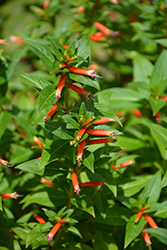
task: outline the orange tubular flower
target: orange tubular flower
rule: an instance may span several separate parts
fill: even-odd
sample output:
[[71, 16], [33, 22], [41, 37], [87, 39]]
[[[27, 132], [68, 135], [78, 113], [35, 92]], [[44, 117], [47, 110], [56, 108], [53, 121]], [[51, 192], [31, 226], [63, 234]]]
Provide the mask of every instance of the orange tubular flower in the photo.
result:
[[63, 46], [66, 50], [69, 46], [70, 45], [63, 45]]
[[58, 220], [59, 223], [64, 223], [68, 220], [65, 218], [63, 219]]
[[[144, 240], [146, 243], [146, 244], [148, 247], [151, 246], [151, 242], [149, 236], [147, 232], [142, 231], [144, 239]], [[147, 228], [145, 227], [142, 229], [144, 230]]]
[[167, 96], [163, 96], [161, 97], [159, 98], [161, 99], [165, 99], [163, 100], [167, 101]]
[[42, 144], [41, 140], [35, 136], [33, 138], [36, 143], [42, 148], [44, 147]]
[[95, 25], [98, 30], [102, 31], [105, 36], [110, 36], [111, 34], [111, 30], [107, 28], [107, 27], [102, 24], [98, 22], [95, 22]]
[[77, 177], [74, 171], [73, 173], [72, 171], [71, 176], [72, 181], [74, 189], [74, 190], [79, 197], [79, 195], [80, 190]]
[[68, 86], [67, 87], [78, 93], [86, 96], [90, 98], [91, 98], [91, 94], [83, 89], [73, 84], [68, 84]]
[[82, 127], [78, 133], [76, 139], [78, 141], [81, 139], [84, 134], [86, 130], [86, 127]]
[[161, 112], [159, 110], [155, 116], [156, 120], [157, 119], [161, 118]]
[[116, 139], [112, 138], [104, 138], [100, 139], [93, 139], [88, 141], [87, 145], [95, 144], [108, 143], [113, 143], [117, 141]]
[[56, 187], [57, 186], [46, 178], [44, 177], [41, 178], [41, 183], [45, 183], [49, 185], [54, 186]]
[[152, 228], [158, 228], [157, 224], [155, 222], [152, 217], [146, 214], [144, 216], [147, 221]]
[[24, 44], [24, 42], [21, 37], [13, 36], [11, 36], [10, 39], [13, 43], [14, 42]]
[[138, 117], [142, 117], [142, 114], [140, 110], [139, 109], [135, 109], [134, 111], [133, 109], [133, 114]]
[[46, 122], [53, 116], [56, 111], [58, 107], [56, 104], [49, 110], [49, 111], [45, 117], [44, 120]]
[[82, 140], [79, 145], [78, 152], [77, 160], [78, 164], [81, 162], [83, 154], [85, 144], [85, 140]]
[[77, 13], [83, 13], [85, 11], [85, 7], [84, 6], [80, 6], [77, 11]]
[[11, 167], [15, 164], [11, 164], [6, 161], [7, 160], [0, 159], [0, 164], [10, 167]]
[[46, 223], [46, 221], [38, 215], [36, 214], [34, 214], [33, 217], [40, 223]]
[[96, 118], [93, 116], [91, 117], [86, 121], [84, 126], [86, 126], [94, 120]]
[[110, 122], [115, 122], [115, 119], [110, 118], [106, 117], [102, 117], [101, 120], [94, 121], [93, 124], [96, 125], [102, 124]]
[[102, 42], [103, 40], [104, 35], [99, 37], [94, 35], [93, 35], [88, 38], [92, 41], [98, 42]]
[[127, 161], [121, 164], [114, 166], [111, 167], [114, 169], [120, 169], [128, 166], [134, 163], [134, 160], [131, 160]]
[[24, 195], [20, 195], [15, 192], [13, 193], [9, 193], [1, 194], [2, 199], [11, 198], [17, 199], [18, 198], [23, 196]]
[[139, 211], [136, 216], [135, 219], [135, 223], [137, 223], [140, 219], [143, 214], [143, 211]]
[[114, 133], [116, 132], [103, 130], [95, 129], [88, 129], [86, 132], [86, 133], [97, 136], [114, 136], [118, 134]]
[[55, 97], [57, 101], [60, 97], [63, 87], [64, 87], [66, 78], [65, 75], [62, 75], [60, 79], [57, 87]]
[[0, 44], [5, 45], [7, 45], [6, 41], [4, 39], [0, 39]]
[[56, 233], [59, 229], [61, 225], [62, 224], [58, 222], [51, 230], [47, 236], [47, 240], [49, 244], [50, 242], [53, 238]]
[[47, 8], [49, 6], [50, 2], [51, 1], [45, 1], [43, 5], [43, 9]]
[[67, 67], [67, 69], [71, 72], [78, 74], [85, 75], [93, 77], [97, 77], [102, 78], [101, 76], [98, 76], [94, 70], [90, 70], [77, 67], [74, 67], [70, 66], [72, 67]]
[[93, 182], [88, 182], [80, 183], [79, 186], [82, 187], [92, 187], [102, 185], [106, 185], [101, 181], [91, 181]]

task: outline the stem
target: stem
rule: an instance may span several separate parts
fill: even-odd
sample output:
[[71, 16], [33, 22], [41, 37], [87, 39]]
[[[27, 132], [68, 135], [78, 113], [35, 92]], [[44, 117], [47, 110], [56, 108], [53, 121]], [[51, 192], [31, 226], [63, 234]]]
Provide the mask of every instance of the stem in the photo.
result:
[[71, 198], [73, 198], [74, 193], [74, 189], [72, 184], [71, 187], [71, 188], [69, 196], [69, 200], [68, 201], [66, 210], [70, 209], [71, 205]]
[[150, 246], [147, 247], [149, 248], [147, 249], [152, 250], [152, 247]]

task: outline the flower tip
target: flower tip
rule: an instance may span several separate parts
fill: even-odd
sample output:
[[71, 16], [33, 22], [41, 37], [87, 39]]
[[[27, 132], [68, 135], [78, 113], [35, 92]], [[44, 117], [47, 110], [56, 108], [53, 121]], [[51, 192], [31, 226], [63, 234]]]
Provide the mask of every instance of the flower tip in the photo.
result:
[[56, 101], [58, 101], [59, 97], [60, 99], [60, 94], [58, 93], [56, 93], [55, 96]]
[[48, 234], [47, 237], [47, 242], [50, 243], [50, 241], [51, 241], [53, 237], [52, 236]]
[[95, 71], [93, 69], [92, 74], [93, 77], [104, 78], [101, 76], [97, 75]]
[[45, 116], [44, 118], [44, 122], [45, 122], [49, 121], [50, 117], [51, 116]]
[[80, 197], [80, 193], [79, 195], [80, 190], [79, 187], [75, 189], [76, 195]]

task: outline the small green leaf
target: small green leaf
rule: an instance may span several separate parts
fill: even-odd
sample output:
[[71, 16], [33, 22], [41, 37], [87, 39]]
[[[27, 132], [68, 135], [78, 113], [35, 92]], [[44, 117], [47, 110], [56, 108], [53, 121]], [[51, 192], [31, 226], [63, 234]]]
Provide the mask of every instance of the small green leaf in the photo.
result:
[[69, 74], [70, 79], [71, 79], [77, 82], [82, 83], [89, 86], [96, 88], [98, 90], [100, 90], [100, 87], [98, 81], [97, 82], [96, 78], [92, 78], [88, 76], [78, 74], [70, 73]]
[[[52, 47], [56, 56], [56, 57], [60, 62], [61, 61], [62, 56], [64, 51], [65, 51], [65, 48], [58, 42], [54, 40], [50, 37], [49, 39], [51, 40]], [[60, 63], [59, 61], [59, 65]]]
[[151, 123], [147, 123], [147, 124], [151, 131], [153, 136], [156, 139], [156, 143], [157, 142], [166, 149], [167, 149], [167, 129], [163, 127], [160, 125]]
[[21, 80], [25, 83], [38, 89], [42, 89], [47, 86], [52, 84], [46, 80], [45, 80], [42, 78], [34, 74], [26, 73], [17, 73], [19, 72], [15, 73], [16, 75], [20, 77]]
[[6, 129], [8, 124], [9, 124], [9, 123], [11, 119], [10, 113], [6, 111], [5, 111], [1, 113], [0, 118], [0, 139]]
[[84, 165], [88, 168], [88, 169], [94, 173], [94, 155], [95, 154], [91, 153], [84, 159], [83, 164]]
[[153, 90], [155, 94], [159, 96], [164, 92], [167, 87], [167, 50], [163, 50], [163, 51], [158, 58], [158, 59], [154, 67], [154, 68], [151, 79], [150, 84], [151, 89]]
[[40, 93], [39, 98], [39, 110], [45, 109], [47, 107], [52, 104], [52, 106], [55, 102], [55, 87], [54, 85], [51, 85], [44, 87]]
[[36, 43], [33, 38], [33, 40], [29, 39], [24, 39], [24, 41], [29, 48], [38, 56], [40, 57], [43, 62], [47, 67], [51, 69], [54, 61], [54, 58], [52, 54], [52, 51], [49, 46], [45, 45], [43, 45], [43, 44], [36, 41]]
[[81, 234], [77, 228], [73, 226], [70, 226], [67, 230], [76, 236], [80, 237], [82, 239], [83, 238]]
[[79, 209], [80, 209], [87, 212], [88, 213], [94, 217], [95, 217], [95, 213], [92, 200], [87, 196], [82, 196], [79, 198], [72, 198], [71, 201], [73, 205]]
[[166, 101], [162, 99], [159, 99], [157, 100], [151, 96], [150, 95], [149, 100], [153, 113], [153, 116], [155, 116], [159, 110], [163, 108], [166, 104]]
[[125, 248], [141, 233], [144, 227], [145, 223], [145, 219], [143, 216], [136, 225], [135, 220], [136, 215], [135, 215], [133, 216], [132, 216], [126, 226], [125, 240], [124, 247]]
[[142, 193], [141, 199], [142, 199], [145, 204], [147, 198], [148, 198], [147, 202], [148, 204], [150, 203], [157, 202], [160, 196], [161, 190], [160, 186], [161, 182], [161, 171], [158, 171], [149, 181], [146, 185]]
[[163, 228], [147, 228], [149, 229], [145, 229], [144, 232], [147, 232], [154, 237], [164, 244], [167, 245], [167, 236], [166, 238], [167, 233], [167, 229]]
[[93, 241], [93, 245], [95, 250], [118, 250], [118, 246], [117, 246], [115, 241], [113, 237], [107, 232], [105, 232], [101, 230], [102, 231], [96, 231], [95, 237], [94, 237]]
[[18, 165], [14, 168], [18, 169], [23, 170], [28, 172], [36, 174], [42, 176], [44, 172], [44, 169], [39, 170], [40, 164], [40, 159], [35, 159], [28, 161]]

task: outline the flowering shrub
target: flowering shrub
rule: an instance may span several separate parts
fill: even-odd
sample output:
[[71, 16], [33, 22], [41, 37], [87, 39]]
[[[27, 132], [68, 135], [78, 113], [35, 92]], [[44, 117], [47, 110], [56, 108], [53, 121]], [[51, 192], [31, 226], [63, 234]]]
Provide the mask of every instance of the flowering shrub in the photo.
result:
[[[0, 84], [0, 193], [0, 230], [1, 236], [0, 245], [1, 249], [79, 249], [83, 250], [120, 249], [165, 249], [167, 243], [166, 230], [166, 197], [167, 175], [166, 171], [167, 155], [166, 103], [167, 99], [167, 66], [166, 17], [167, 3], [162, 1], [111, 1], [107, 0], [87, 1], [61, 1], [53, 0], [40, 3], [34, 1], [25, 12], [25, 18], [31, 13], [26, 32], [24, 26], [20, 32], [9, 29], [8, 34], [3, 31], [0, 40], [1, 52], [0, 63], [1, 67]], [[28, 6], [24, 0], [21, 6]], [[10, 0], [1, 9], [10, 4]], [[4, 26], [8, 27], [4, 20]]]

